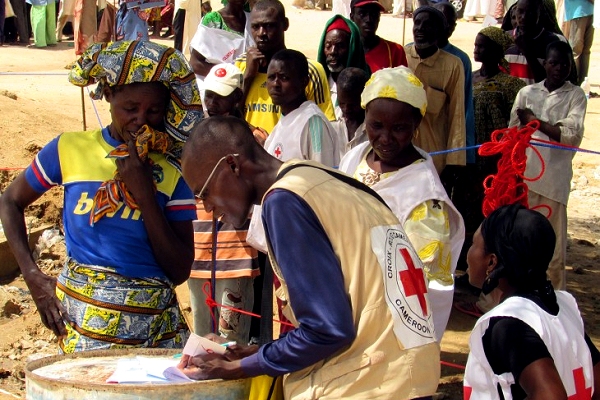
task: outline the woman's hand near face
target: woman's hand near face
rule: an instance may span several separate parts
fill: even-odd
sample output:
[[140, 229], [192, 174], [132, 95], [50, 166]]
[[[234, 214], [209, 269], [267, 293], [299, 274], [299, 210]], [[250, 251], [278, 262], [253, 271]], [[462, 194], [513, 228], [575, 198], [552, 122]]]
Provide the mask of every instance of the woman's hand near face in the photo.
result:
[[129, 157], [122, 158], [116, 160], [117, 169], [121, 178], [132, 195], [138, 204], [142, 208], [141, 203], [149, 200], [154, 201], [154, 185], [152, 177], [152, 169], [149, 162], [141, 160], [137, 152], [135, 143], [132, 139], [127, 142]]
[[189, 278], [194, 253], [192, 221], [168, 221], [165, 216], [155, 197], [155, 188], [152, 176], [152, 169], [149, 163], [142, 161], [138, 155], [133, 140], [128, 140], [129, 157], [115, 160], [120, 175], [127, 188], [133, 196], [139, 207], [152, 249], [157, 262], [174, 284], [179, 285]]

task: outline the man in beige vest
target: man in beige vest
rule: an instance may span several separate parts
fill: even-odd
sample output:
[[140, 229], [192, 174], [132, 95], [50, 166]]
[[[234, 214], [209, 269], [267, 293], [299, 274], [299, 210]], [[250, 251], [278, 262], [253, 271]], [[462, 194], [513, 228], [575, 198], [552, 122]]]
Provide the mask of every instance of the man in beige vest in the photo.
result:
[[334, 399], [347, 398], [406, 399], [429, 398], [436, 390], [439, 378], [439, 347], [435, 339], [426, 282], [420, 261], [396, 217], [374, 192], [334, 170], [314, 162], [297, 160], [284, 163], [269, 155], [254, 139], [246, 124], [236, 118], [214, 117], [200, 123], [185, 146], [182, 159], [183, 176], [198, 198], [202, 199], [206, 210], [237, 226], [244, 224], [252, 205], [261, 204], [263, 209], [262, 219], [267, 238], [271, 263], [282, 284], [277, 294], [287, 304], [283, 311], [296, 328], [279, 339], [262, 346], [228, 348], [224, 356], [185, 357], [179, 367], [192, 379], [237, 379], [261, 375], [282, 376], [285, 399]]

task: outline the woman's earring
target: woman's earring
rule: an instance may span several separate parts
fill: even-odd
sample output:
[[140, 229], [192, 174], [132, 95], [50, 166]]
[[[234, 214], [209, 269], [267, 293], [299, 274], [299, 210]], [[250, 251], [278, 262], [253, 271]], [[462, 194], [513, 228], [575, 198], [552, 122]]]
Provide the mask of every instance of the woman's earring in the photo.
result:
[[416, 128], [413, 134], [412, 139], [413, 140], [417, 139], [419, 135], [419, 128]]

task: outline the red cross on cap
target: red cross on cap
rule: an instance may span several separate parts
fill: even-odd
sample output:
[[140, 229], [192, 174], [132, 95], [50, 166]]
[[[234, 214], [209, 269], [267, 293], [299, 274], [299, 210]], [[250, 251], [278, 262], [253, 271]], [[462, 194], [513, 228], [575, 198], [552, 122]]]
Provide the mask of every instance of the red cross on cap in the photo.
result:
[[400, 280], [403, 286], [406, 296], [410, 296], [417, 295], [419, 303], [424, 316], [428, 316], [427, 303], [424, 294], [427, 293], [427, 285], [426, 285], [422, 269], [416, 268], [412, 259], [407, 249], [401, 247], [400, 253], [407, 265], [407, 269], [399, 272]]

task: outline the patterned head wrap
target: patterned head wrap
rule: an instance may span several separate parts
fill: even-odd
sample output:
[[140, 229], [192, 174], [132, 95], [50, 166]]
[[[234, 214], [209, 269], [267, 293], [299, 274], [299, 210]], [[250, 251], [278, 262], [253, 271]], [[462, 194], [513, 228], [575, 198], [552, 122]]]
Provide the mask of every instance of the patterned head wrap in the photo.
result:
[[421, 81], [413, 73], [409, 68], [402, 66], [392, 68], [387, 68], [376, 71], [366, 83], [361, 96], [361, 107], [366, 108], [367, 104], [373, 100], [379, 98], [391, 98], [411, 105], [419, 110], [422, 116], [424, 116], [427, 108], [427, 100], [425, 90]]
[[[95, 83], [99, 83], [90, 96], [95, 99], [102, 99], [105, 84], [110, 87], [135, 83], [160, 82], [168, 88], [170, 95], [164, 122], [166, 133], [157, 131], [145, 125], [139, 130], [135, 139], [137, 152], [142, 160], [146, 160], [149, 152], [164, 154], [168, 162], [179, 170], [183, 144], [193, 129], [203, 118], [202, 104], [195, 76], [183, 55], [175, 49], [147, 41], [120, 41], [109, 43], [97, 43], [90, 46], [83, 54], [70, 71], [69, 81], [75, 85], [83, 87]], [[90, 221], [92, 225], [108, 213], [116, 211], [121, 201], [132, 209], [138, 209], [137, 204], [121, 179], [117, 170], [113, 179], [103, 182], [94, 197], [94, 209], [90, 216]], [[127, 144], [122, 144], [109, 153], [107, 157], [120, 158], [129, 157]]]
[[489, 26], [479, 31], [479, 33], [485, 36], [493, 41], [501, 47], [503, 52], [505, 53], [509, 47], [513, 45], [514, 43], [512, 39], [506, 32], [499, 28], [495, 26]]
[[[494, 26], [489, 26], [479, 31], [479, 34], [481, 34], [488, 38], [498, 45], [502, 50], [502, 54], [504, 55], [509, 47], [513, 45], [514, 43], [512, 39], [506, 32], [499, 28]], [[500, 61], [500, 64], [507, 74], [509, 71], [509, 64], [503, 55]]]
[[89, 47], [73, 67], [69, 75], [69, 81], [75, 85], [84, 87], [94, 83], [98, 83], [97, 87], [91, 95], [95, 99], [101, 99], [103, 87], [107, 85], [112, 86], [136, 83], [161, 82], [169, 89], [171, 98], [167, 108], [165, 119], [166, 133], [177, 142], [184, 142], [191, 132], [193, 128], [203, 118], [200, 94], [194, 74], [184, 56], [173, 48], [147, 41], [120, 41], [109, 43], [96, 43]]

